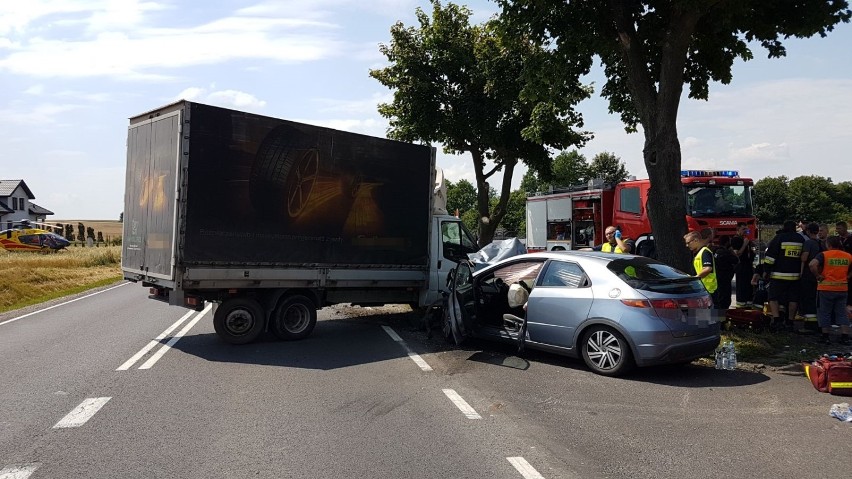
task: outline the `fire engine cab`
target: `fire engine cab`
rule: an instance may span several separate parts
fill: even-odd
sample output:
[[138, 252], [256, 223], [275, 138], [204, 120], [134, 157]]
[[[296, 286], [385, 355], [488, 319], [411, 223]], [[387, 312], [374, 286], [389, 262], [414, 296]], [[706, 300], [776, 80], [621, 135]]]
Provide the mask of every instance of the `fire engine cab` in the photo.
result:
[[[650, 179], [632, 179], [612, 185], [596, 178], [583, 185], [553, 189], [549, 192], [528, 194], [526, 205], [527, 251], [567, 250], [591, 247], [604, 242], [604, 229], [612, 224], [620, 229], [623, 237], [632, 239], [635, 243], [634, 253], [649, 254], [653, 249], [653, 235], [647, 213]], [[740, 177], [738, 171], [726, 170], [682, 170], [681, 181], [687, 214], [686, 218], [688, 230], [699, 230], [709, 227], [714, 229], [717, 237], [734, 235], [739, 222], [747, 223], [753, 240], [757, 231], [752, 194], [753, 179]]]

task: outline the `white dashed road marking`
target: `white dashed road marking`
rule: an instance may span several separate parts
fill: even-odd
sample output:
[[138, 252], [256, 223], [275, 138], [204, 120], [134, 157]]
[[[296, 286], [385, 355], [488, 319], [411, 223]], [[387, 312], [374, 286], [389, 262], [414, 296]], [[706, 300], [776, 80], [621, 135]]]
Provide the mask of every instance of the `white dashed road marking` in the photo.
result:
[[197, 323], [199, 319], [205, 315], [212, 307], [212, 302], [200, 312], [189, 311], [124, 363], [115, 370], [118, 371], [129, 370], [133, 365], [159, 344], [190, 317], [194, 314], [199, 314], [187, 326], [171, 339], [147, 361], [138, 369], [148, 369], [168, 351], [171, 347]]
[[1, 322], [0, 321], [0, 326], [17, 321], [18, 320], [46, 311], [80, 300], [99, 294], [103, 293], [111, 290], [131, 283], [127, 282], [119, 285], [115, 286], [90, 294], [71, 300], [33, 312]]
[[522, 457], [508, 457], [507, 459], [521, 474], [525, 479], [543, 479], [545, 478]]
[[184, 316], [179, 319], [162, 333], [144, 347], [128, 360], [116, 369], [117, 371], [126, 370], [133, 366], [138, 360], [159, 344], [161, 340], [168, 336], [172, 331], [178, 327], [187, 319], [195, 313], [195, 311], [189, 311]]
[[382, 327], [385, 331], [391, 338], [402, 346], [406, 351], [409, 357], [424, 371], [432, 371], [431, 366], [417, 354], [413, 352], [403, 340], [393, 329], [388, 326], [383, 325]]
[[481, 419], [481, 417], [457, 392], [452, 389], [443, 389], [444, 394], [449, 398], [468, 419]]
[[208, 312], [212, 309], [213, 303], [209, 303], [202, 311], [197, 314], [195, 318], [191, 321], [179, 332], [173, 337], [149, 359], [138, 368], [141, 369], [149, 369], [176, 343]]
[[26, 479], [40, 466], [36, 464], [28, 464], [24, 465], [19, 465], [7, 466], [0, 470], [0, 479]]
[[67, 415], [53, 426], [55, 428], [69, 428], [82, 426], [98, 412], [112, 397], [100, 397], [98, 398], [87, 398], [79, 405]]

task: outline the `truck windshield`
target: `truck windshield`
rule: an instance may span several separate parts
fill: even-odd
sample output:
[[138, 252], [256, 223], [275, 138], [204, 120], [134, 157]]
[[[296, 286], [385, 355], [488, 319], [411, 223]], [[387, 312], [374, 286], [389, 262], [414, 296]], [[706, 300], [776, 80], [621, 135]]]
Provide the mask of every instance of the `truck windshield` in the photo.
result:
[[688, 215], [695, 217], [753, 217], [753, 207], [751, 186], [737, 185], [684, 185], [684, 190]]

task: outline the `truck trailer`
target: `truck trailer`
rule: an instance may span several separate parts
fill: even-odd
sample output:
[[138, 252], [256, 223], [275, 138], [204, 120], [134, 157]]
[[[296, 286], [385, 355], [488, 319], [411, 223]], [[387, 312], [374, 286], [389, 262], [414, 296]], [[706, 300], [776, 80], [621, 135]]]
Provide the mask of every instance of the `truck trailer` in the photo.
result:
[[269, 329], [282, 340], [306, 338], [313, 330], [320, 307], [342, 303], [361, 305], [406, 304], [423, 308], [440, 302], [448, 273], [460, 259], [477, 250], [477, 243], [458, 218], [449, 215], [436, 196], [435, 150], [430, 147], [377, 138], [182, 100], [130, 118], [128, 132], [122, 263], [124, 278], [150, 288], [150, 298], [201, 311], [207, 302], [214, 303], [214, 329], [226, 343], [247, 344]]

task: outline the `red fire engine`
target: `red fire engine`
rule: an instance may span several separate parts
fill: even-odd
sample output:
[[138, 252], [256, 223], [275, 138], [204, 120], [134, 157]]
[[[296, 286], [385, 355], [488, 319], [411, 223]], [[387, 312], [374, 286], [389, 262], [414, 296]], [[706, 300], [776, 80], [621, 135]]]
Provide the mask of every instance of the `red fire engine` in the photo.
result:
[[[604, 229], [611, 224], [621, 229], [623, 237], [632, 239], [637, 244], [634, 253], [653, 250], [653, 235], [647, 212], [647, 203], [650, 181], [632, 179], [612, 185], [599, 180], [592, 180], [586, 185], [554, 189], [548, 193], [535, 193], [528, 196], [526, 206], [527, 250], [534, 251], [579, 249], [600, 244], [604, 241]], [[699, 230], [709, 227], [715, 230], [717, 237], [735, 235], [737, 223], [743, 222], [748, 225], [751, 239], [755, 238], [757, 227], [752, 198], [753, 179], [740, 177], [738, 171], [724, 170], [713, 171], [699, 170], [685, 170], [680, 173], [687, 213], [686, 219], [689, 230]]]

